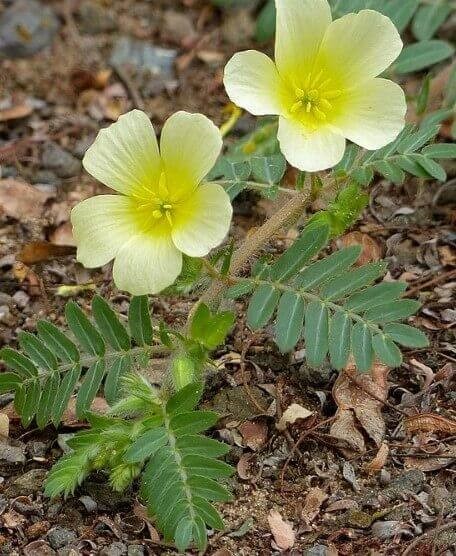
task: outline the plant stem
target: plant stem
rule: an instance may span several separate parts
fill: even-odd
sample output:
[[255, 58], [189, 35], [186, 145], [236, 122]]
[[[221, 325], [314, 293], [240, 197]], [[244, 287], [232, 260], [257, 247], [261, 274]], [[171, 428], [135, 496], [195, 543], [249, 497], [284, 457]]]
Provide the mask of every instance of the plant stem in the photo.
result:
[[[285, 227], [291, 225], [297, 221], [302, 214], [304, 209], [308, 206], [311, 200], [310, 190], [307, 188], [302, 191], [298, 192], [288, 201], [254, 233], [247, 237], [233, 255], [230, 268], [230, 274], [234, 277], [240, 272], [246, 263], [256, 256], [259, 250]], [[202, 301], [208, 303], [215, 301], [226, 286], [226, 280], [220, 280], [220, 275], [216, 281], [215, 280], [195, 305], [196, 306]], [[189, 316], [190, 319], [194, 311], [192, 310]]]
[[[246, 187], [248, 189], [263, 191], [269, 191], [274, 189], [274, 185], [271, 185], [266, 183], [262, 183], [251, 181], [242, 182]], [[291, 196], [295, 196], [300, 193], [296, 191], [297, 190], [279, 186], [276, 190], [280, 192]], [[218, 180], [213, 183], [217, 183], [223, 186], [232, 185], [230, 184], [237, 183], [233, 180]]]

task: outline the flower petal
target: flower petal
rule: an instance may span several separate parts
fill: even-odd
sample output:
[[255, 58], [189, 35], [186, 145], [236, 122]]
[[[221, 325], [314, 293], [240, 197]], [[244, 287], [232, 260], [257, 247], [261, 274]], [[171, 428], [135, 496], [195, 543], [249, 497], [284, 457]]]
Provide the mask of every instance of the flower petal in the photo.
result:
[[201, 114], [192, 114], [181, 111], [171, 116], [166, 122], [163, 128], [160, 142], [161, 154], [167, 180], [167, 186], [172, 199], [178, 199], [187, 194], [191, 193], [213, 167], [222, 149], [222, 139], [219, 129], [205, 116]]
[[344, 112], [334, 121], [334, 125], [339, 128], [345, 137], [363, 147], [372, 150], [381, 148], [394, 140], [405, 125], [405, 117], [407, 106], [404, 92], [398, 84], [385, 79], [377, 78], [365, 83], [360, 87], [351, 92]]
[[176, 210], [173, 216], [174, 219], [172, 233], [174, 243], [178, 249], [189, 256], [198, 257], [204, 256], [213, 248], [219, 245], [228, 233], [232, 215], [232, 207], [228, 196], [224, 189], [218, 184], [202, 184], [186, 202], [185, 205]]
[[117, 122], [99, 132], [94, 142], [84, 155], [83, 164], [88, 173], [107, 186], [125, 195], [140, 194], [144, 187], [147, 187], [158, 182], [161, 170], [161, 165], [157, 142], [153, 126], [146, 114], [138, 110], [133, 110], [121, 116]]
[[136, 231], [135, 223], [131, 215], [131, 202], [129, 198], [119, 195], [102, 195], [93, 197], [83, 201], [73, 208], [71, 215], [74, 236], [77, 246], [77, 258], [85, 267], [92, 268], [102, 266], [114, 258], [119, 250], [132, 236]]
[[120, 249], [115, 258], [113, 269], [113, 279], [117, 287], [134, 295], [156, 294], [172, 284], [180, 273], [182, 268], [182, 255], [175, 247], [170, 236], [161, 236], [155, 237], [142, 234], [134, 237]]
[[277, 17], [275, 51], [275, 60], [280, 74], [283, 78], [295, 76], [303, 76], [309, 69], [317, 53], [326, 30], [331, 23], [331, 11], [327, 0], [276, 0]]
[[327, 128], [322, 128], [310, 133], [303, 125], [298, 122], [280, 117], [279, 121], [278, 138], [281, 150], [290, 164], [301, 170], [312, 172], [324, 170], [334, 166], [342, 159], [345, 148], [345, 138], [333, 132]]
[[390, 66], [401, 52], [403, 44], [398, 31], [390, 19], [376, 11], [368, 10], [363, 10], [356, 14], [350, 13], [333, 22], [328, 28], [321, 46], [320, 60], [327, 68], [329, 74], [334, 73], [348, 87], [377, 76]]
[[235, 54], [226, 65], [224, 75], [224, 83], [228, 96], [234, 103], [255, 115], [273, 115], [282, 113], [281, 91], [283, 86], [275, 64], [267, 55], [254, 50], [250, 50]]

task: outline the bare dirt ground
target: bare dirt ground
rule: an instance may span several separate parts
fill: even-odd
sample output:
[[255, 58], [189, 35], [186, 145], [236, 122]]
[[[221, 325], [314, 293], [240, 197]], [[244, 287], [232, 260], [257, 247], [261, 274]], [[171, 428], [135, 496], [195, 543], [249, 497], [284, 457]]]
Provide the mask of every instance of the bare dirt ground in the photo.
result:
[[[238, 468], [232, 482], [236, 501], [221, 507], [228, 528], [211, 536], [207, 554], [251, 556], [281, 553], [329, 556], [359, 554], [455, 554], [456, 536], [455, 440], [456, 360], [455, 338], [456, 242], [456, 166], [448, 163], [448, 185], [409, 179], [401, 188], [379, 180], [371, 191], [370, 204], [357, 226], [332, 246], [363, 243], [365, 260], [387, 259], [390, 278], [408, 281], [408, 296], [420, 298], [424, 306], [411, 322], [429, 334], [431, 348], [406, 351], [402, 367], [390, 373], [377, 367], [373, 378], [357, 385], [347, 377], [341, 379], [329, 368], [307, 369], [301, 351], [281, 357], [265, 332], [255, 334], [243, 325], [243, 303], [236, 304], [240, 317], [226, 347], [214, 356], [221, 371], [209, 379], [205, 403], [224, 415], [212, 435], [233, 445], [227, 460]], [[38, 53], [28, 52], [24, 58], [0, 58], [0, 277], [0, 345], [15, 345], [19, 330], [33, 330], [41, 317], [61, 325], [64, 305], [70, 295], [87, 309], [95, 290], [108, 298], [120, 313], [128, 310], [128, 297], [112, 288], [109, 266], [92, 272], [77, 265], [69, 218], [72, 205], [104, 189], [82, 171], [81, 158], [99, 129], [133, 107], [146, 110], [158, 130], [169, 115], [180, 109], [204, 112], [218, 124], [225, 120], [227, 99], [222, 86], [223, 66], [235, 50], [259, 46], [253, 42], [254, 10], [220, 12], [205, 0], [104, 0], [57, 1], [41, 2], [51, 9], [43, 34], [56, 25], [54, 36], [40, 38], [49, 44]], [[113, 493], [102, 475], [92, 476], [71, 499], [50, 501], [42, 496], [42, 483], [50, 466], [61, 455], [66, 435], [83, 426], [69, 408], [61, 429], [21, 429], [9, 396], [2, 395], [0, 431], [6, 437], [0, 443], [0, 554], [51, 555], [101, 554], [105, 556], [175, 553], [161, 541], [135, 492]], [[275, 208], [273, 203], [246, 194], [236, 201], [232, 237], [240, 238]], [[192, 302], [191, 298], [153, 298], [153, 311], [171, 325], [184, 321]], [[293, 403], [308, 409], [309, 416], [279, 431], [276, 426], [285, 410]], [[250, 116], [241, 117], [230, 140], [251, 130], [255, 122]], [[289, 233], [267, 248], [281, 252], [293, 239]], [[0, 17], [13, 2], [0, 1]], [[133, 71], [125, 70], [123, 56], [133, 63]], [[413, 416], [427, 413], [426, 422]], [[33, 41], [24, 41], [33, 52]], [[261, 46], [270, 53], [272, 44]]]

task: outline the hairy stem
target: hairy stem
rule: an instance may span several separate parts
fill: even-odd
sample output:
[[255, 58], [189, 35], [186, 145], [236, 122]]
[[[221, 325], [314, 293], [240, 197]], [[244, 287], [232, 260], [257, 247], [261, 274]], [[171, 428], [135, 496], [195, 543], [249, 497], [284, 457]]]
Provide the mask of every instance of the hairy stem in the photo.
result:
[[[247, 237], [233, 255], [230, 268], [230, 275], [235, 276], [241, 271], [245, 264], [251, 260], [266, 243], [279, 233], [282, 228], [291, 225], [297, 221], [311, 201], [310, 190], [307, 188], [302, 191], [297, 193], [288, 201], [270, 218], [255, 232]], [[208, 303], [215, 302], [226, 286], [225, 281], [215, 280], [196, 304], [194, 308], [202, 301]], [[192, 310], [189, 316], [190, 319], [194, 311]]]

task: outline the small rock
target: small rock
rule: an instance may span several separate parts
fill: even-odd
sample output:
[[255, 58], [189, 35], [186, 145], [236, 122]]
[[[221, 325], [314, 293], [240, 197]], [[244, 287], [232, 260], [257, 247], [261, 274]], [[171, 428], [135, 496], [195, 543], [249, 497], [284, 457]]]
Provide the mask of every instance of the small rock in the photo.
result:
[[47, 184], [56, 186], [61, 184], [61, 180], [57, 176], [52, 170], [39, 170], [31, 176], [30, 181], [33, 184]]
[[26, 460], [25, 455], [25, 445], [22, 443], [18, 443], [18, 445], [12, 445], [7, 441], [0, 441], [0, 462], [5, 462], [8, 464], [24, 464]]
[[0, 173], [0, 177], [5, 178], [13, 178], [17, 177], [18, 173], [17, 169], [13, 166], [3, 166]]
[[28, 443], [27, 447], [27, 451], [29, 455], [33, 458], [44, 458], [47, 450], [47, 444], [43, 442], [37, 441], [32, 441]]
[[81, 162], [69, 152], [63, 149], [57, 144], [53, 142], [46, 142], [42, 155], [42, 160], [43, 166], [54, 171], [56, 175], [62, 178], [68, 178], [77, 175], [82, 170]]
[[53, 556], [57, 553], [50, 547], [50, 545], [43, 540], [37, 540], [28, 544], [23, 550], [24, 556]]
[[326, 546], [321, 544], [315, 544], [315, 545], [303, 551], [303, 556], [332, 556], [338, 553]]
[[107, 547], [103, 548], [100, 552], [100, 556], [123, 556], [127, 555], [127, 548], [125, 544], [117, 541], [112, 543]]
[[221, 33], [223, 38], [228, 44], [239, 47], [248, 43], [253, 36], [255, 31], [255, 22], [250, 11], [247, 9], [240, 9], [227, 14], [221, 28]]
[[190, 42], [195, 39], [196, 35], [197, 35], [193, 24], [188, 15], [174, 10], [168, 10], [164, 13], [163, 20], [163, 34], [175, 43], [179, 45], [183, 42]]
[[11, 306], [13, 303], [13, 298], [9, 295], [5, 293], [1, 292], [0, 293], [0, 305], [4, 305]]
[[11, 314], [9, 307], [6, 305], [0, 305], [0, 322], [2, 323], [10, 326], [10, 325], [14, 324], [14, 319], [12, 315]]
[[350, 510], [340, 518], [346, 520], [346, 524], [351, 527], [366, 529], [370, 527], [374, 519], [374, 517], [367, 513], [362, 511], [356, 510]]
[[8, 500], [2, 495], [0, 493], [0, 515], [5, 511], [9, 504]]
[[387, 521], [379, 521], [374, 523], [371, 528], [373, 536], [377, 537], [381, 540], [386, 540], [394, 537], [400, 532], [401, 528], [401, 522], [393, 520]]
[[60, 526], [56, 526], [49, 531], [47, 537], [48, 535], [49, 542], [52, 548], [57, 549], [67, 546], [71, 544], [76, 541], [77, 537], [74, 531]]
[[18, 308], [23, 309], [29, 304], [30, 298], [27, 293], [22, 290], [18, 290], [12, 297], [12, 299]]
[[30, 56], [50, 45], [59, 27], [59, 22], [52, 9], [48, 6], [44, 6], [35, 0], [16, 0], [13, 5], [4, 11], [0, 19], [0, 56], [11, 58]]
[[41, 490], [44, 481], [47, 475], [47, 471], [43, 469], [32, 469], [13, 481], [6, 490], [7, 494], [11, 497], [31, 495]]
[[25, 532], [28, 539], [35, 539], [41, 537], [43, 537], [50, 527], [49, 521], [39, 521], [34, 523], [28, 527]]
[[412, 494], [417, 494], [422, 488], [426, 480], [424, 473], [417, 469], [410, 469], [393, 479], [388, 487], [381, 493], [388, 498], [393, 500], [397, 499], [401, 499], [405, 496]]
[[146, 553], [144, 547], [141, 545], [135, 544], [133, 544], [128, 546], [127, 555], [130, 556], [144, 556]]
[[120, 493], [113, 490], [109, 484], [105, 483], [86, 482], [82, 484], [83, 493], [89, 495], [97, 504], [100, 511], [114, 511], [130, 504], [130, 497], [125, 493]]
[[78, 11], [80, 20], [80, 25], [82, 32], [93, 35], [106, 32], [114, 31], [117, 27], [116, 20], [111, 10], [104, 7], [96, 1], [90, 0], [86, 0], [81, 3]]
[[97, 504], [90, 496], [84, 495], [79, 498], [79, 500], [84, 506], [87, 512], [95, 512], [97, 509]]
[[88, 149], [92, 144], [94, 142], [95, 136], [89, 135], [77, 141], [73, 149], [73, 153], [77, 158], [82, 159]]

